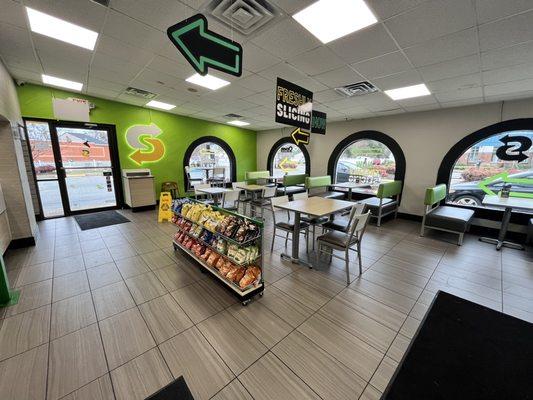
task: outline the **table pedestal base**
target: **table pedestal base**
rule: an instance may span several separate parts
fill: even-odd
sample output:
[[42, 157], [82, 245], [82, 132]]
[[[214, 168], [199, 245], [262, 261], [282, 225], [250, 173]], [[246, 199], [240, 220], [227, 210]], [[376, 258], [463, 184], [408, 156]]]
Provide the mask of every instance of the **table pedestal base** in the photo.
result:
[[492, 244], [495, 244], [497, 250], [501, 250], [502, 247], [507, 247], [520, 250], [524, 250], [524, 246], [520, 244], [502, 240], [494, 238], [485, 237], [481, 237], [480, 236], [479, 241]]

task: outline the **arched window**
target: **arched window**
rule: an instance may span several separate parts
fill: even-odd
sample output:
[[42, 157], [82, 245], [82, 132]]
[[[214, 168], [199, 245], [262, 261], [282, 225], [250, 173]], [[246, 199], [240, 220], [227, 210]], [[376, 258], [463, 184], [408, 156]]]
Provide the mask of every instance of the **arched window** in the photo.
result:
[[487, 127], [468, 136], [454, 146], [446, 156], [439, 170], [438, 183], [447, 183], [449, 192], [447, 202], [470, 207], [484, 207], [483, 202], [484, 195], [495, 195], [505, 188], [509, 188], [511, 197], [520, 197], [533, 198], [533, 119], [508, 121]]
[[282, 138], [275, 143], [268, 156], [267, 169], [276, 177], [282, 177], [285, 175], [306, 174], [310, 174], [310, 158], [306, 148], [303, 146], [298, 146], [289, 138]]
[[351, 135], [342, 141], [335, 149], [330, 157], [328, 165], [328, 172], [336, 183], [353, 182], [373, 184], [395, 180], [403, 180], [405, 173], [405, 158], [398, 144], [390, 137], [382, 133], [374, 131], [363, 131]]
[[[213, 174], [213, 168], [224, 168], [224, 175], [227, 181], [236, 181], [236, 160], [233, 152], [229, 145], [224, 141], [215, 137], [205, 136], [193, 142], [186, 151], [183, 162], [185, 167], [189, 167], [189, 173], [192, 180], [195, 181], [205, 180]], [[186, 181], [189, 178], [185, 176]]]

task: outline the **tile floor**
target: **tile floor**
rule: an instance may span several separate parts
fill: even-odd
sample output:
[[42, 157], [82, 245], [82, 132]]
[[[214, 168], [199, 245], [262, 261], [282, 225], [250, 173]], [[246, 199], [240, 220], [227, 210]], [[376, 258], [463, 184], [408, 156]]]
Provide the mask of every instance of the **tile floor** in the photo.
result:
[[[322, 273], [280, 261], [279, 253], [284, 249], [283, 241], [276, 241], [274, 254], [266, 251], [264, 272], [267, 285], [264, 296], [244, 307], [215, 281], [171, 247], [171, 237], [175, 230], [171, 224], [157, 224], [154, 212], [138, 213], [123, 212], [133, 222], [94, 230], [80, 231], [74, 219], [66, 218], [39, 223], [40, 237], [34, 248], [8, 252], [5, 259], [10, 281], [21, 290], [21, 301], [15, 306], [0, 310], [0, 399], [142, 399], [183, 374], [196, 399], [378, 399], [399, 362], [436, 292], [440, 289], [529, 321], [533, 321], [533, 256], [530, 248], [525, 252], [506, 249], [497, 253], [493, 246], [478, 242], [476, 237], [468, 235], [462, 248], [447, 242], [445, 236], [419, 238], [418, 224], [400, 220], [387, 222], [380, 228], [370, 225], [363, 241], [364, 274], [347, 287], [341, 261]], [[267, 222], [265, 245], [269, 246], [272, 231]]]

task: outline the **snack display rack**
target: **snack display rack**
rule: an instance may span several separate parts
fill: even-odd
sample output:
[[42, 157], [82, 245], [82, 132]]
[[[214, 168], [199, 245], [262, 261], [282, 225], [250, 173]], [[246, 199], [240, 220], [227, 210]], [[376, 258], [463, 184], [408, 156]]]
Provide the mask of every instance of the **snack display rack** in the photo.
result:
[[263, 232], [263, 223], [259, 221], [216, 206], [208, 205], [193, 199], [182, 199], [174, 202], [173, 207], [174, 215], [171, 221], [177, 226], [177, 232], [174, 237], [173, 244], [175, 250], [179, 249], [187, 254], [192, 258], [206, 271], [213, 275], [238, 297], [242, 304], [246, 305], [257, 294], [262, 295], [264, 291], [262, 246]]

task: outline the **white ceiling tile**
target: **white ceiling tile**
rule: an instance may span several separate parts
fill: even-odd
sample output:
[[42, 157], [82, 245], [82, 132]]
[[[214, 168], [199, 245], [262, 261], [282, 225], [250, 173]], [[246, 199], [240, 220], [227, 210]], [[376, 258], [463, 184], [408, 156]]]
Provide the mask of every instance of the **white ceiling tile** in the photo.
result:
[[114, 0], [110, 3], [112, 8], [135, 19], [142, 21], [147, 24], [164, 31], [169, 27], [195, 14], [195, 10], [175, 0], [160, 0], [156, 1], [150, 0]]
[[155, 56], [148, 66], [148, 68], [154, 71], [160, 72], [166, 75], [174, 77], [174, 80], [179, 79], [183, 80], [189, 77], [195, 73], [190, 65], [179, 64], [164, 57], [160, 56]]
[[305, 78], [298, 80], [295, 81], [296, 84], [303, 87], [312, 92], [316, 92], [325, 90], [329, 87], [315, 79], [311, 77], [305, 77]]
[[20, 68], [12, 67], [8, 67], [9, 72], [12, 77], [18, 80], [19, 80], [41, 84], [42, 84], [42, 80], [41, 73]]
[[446, 91], [437, 93], [435, 93], [435, 96], [439, 102], [443, 103], [447, 103], [456, 101], [460, 100], [477, 99], [482, 101], [483, 91], [481, 87], [473, 87], [475, 88], [458, 89], [450, 91]]
[[511, 15], [529, 10], [533, 8], [533, 3], [529, 0], [476, 0], [476, 7], [479, 23], [484, 23], [489, 21], [506, 17]]
[[433, 0], [425, 2], [416, 8], [385, 21], [385, 24], [390, 31], [392, 35], [402, 47], [411, 46], [418, 43], [469, 28], [474, 26], [475, 22], [474, 10], [471, 1], [459, 0]]
[[121, 83], [132, 80], [143, 68], [143, 66], [128, 62], [122, 60], [106, 54], [96, 52], [92, 61], [90, 71], [98, 77], [102, 79], [106, 79], [105, 72], [110, 71], [114, 72], [113, 79], [107, 79], [110, 80], [117, 80], [117, 73], [120, 77], [118, 80]]
[[92, 77], [91, 77], [88, 82], [88, 86], [90, 87], [95, 86], [93, 87], [104, 88], [117, 92], [121, 92], [127, 88], [127, 85], [109, 81], [108, 80]]
[[246, 88], [253, 92], [261, 92], [269, 89], [275, 86], [275, 81], [261, 77], [260, 75], [254, 74], [238, 80], [234, 84]]
[[277, 77], [293, 82], [307, 78], [304, 74], [295, 68], [291, 65], [285, 62], [282, 62], [278, 64], [267, 69], [263, 71], [259, 72], [259, 75], [273, 82], [273, 89], [276, 82]]
[[140, 106], [144, 106], [147, 102], [147, 100], [138, 97], [125, 94], [122, 94], [117, 97], [117, 101], [120, 101], [129, 104]]
[[397, 109], [399, 106], [399, 104], [391, 99], [383, 93], [378, 92], [358, 97], [360, 103], [370, 111], [373, 112], [383, 111]]
[[330, 88], [338, 87], [362, 81], [364, 78], [348, 66], [345, 66], [338, 69], [317, 75], [313, 77], [315, 79]]
[[269, 0], [269, 3], [273, 4], [277, 6], [288, 14], [292, 15], [301, 10], [305, 8], [315, 2], [317, 0]]
[[104, 35], [100, 35], [97, 44], [96, 51], [101, 53], [110, 55], [116, 58], [139, 65], [145, 65], [155, 56], [151, 51], [147, 51], [120, 41], [112, 37]]
[[405, 71], [398, 74], [390, 75], [385, 77], [373, 79], [372, 81], [379, 89], [384, 90], [394, 89], [402, 87], [414, 85], [422, 83], [422, 79], [419, 74], [416, 70], [410, 69], [412, 70]]
[[515, 94], [522, 92], [529, 91], [533, 90], [533, 79], [526, 79], [492, 85], [486, 85], [484, 88], [485, 95], [488, 96], [502, 95]]
[[327, 90], [316, 92], [314, 93], [313, 100], [316, 101], [326, 104], [327, 104], [331, 101], [334, 101], [343, 99], [344, 97], [332, 89], [327, 89]]
[[329, 43], [328, 46], [342, 59], [349, 63], [354, 63], [389, 53], [398, 50], [396, 45], [383, 26], [379, 24], [375, 24], [352, 34]]
[[116, 11], [110, 10], [104, 27], [103, 34], [114, 38], [135, 47], [149, 51], [161, 48], [163, 42], [170, 42], [166, 34], [156, 29], [146, 25]]
[[499, 68], [507, 66], [525, 63], [529, 63], [533, 62], [533, 41], [530, 42], [504, 48], [481, 53], [482, 67], [483, 70], [487, 70]]
[[90, 85], [87, 89], [84, 90], [84, 92], [92, 96], [97, 97], [108, 99], [114, 99], [118, 97], [121, 93], [121, 92], [114, 91], [107, 88], [103, 88]]
[[28, 30], [4, 23], [0, 23], [0, 53], [7, 65], [11, 67], [24, 69], [37, 72], [41, 72], [41, 68], [34, 55]]
[[25, 11], [23, 6], [19, 3], [11, 0], [6, 0], [2, 2], [2, 11], [0, 14], [0, 23], [6, 23], [22, 28], [26, 28], [27, 27]]
[[479, 56], [477, 54], [469, 56], [457, 58], [457, 59], [446, 61], [439, 63], [418, 68], [419, 71], [426, 82], [429, 82], [457, 76], [464, 75], [476, 72], [480, 70]]
[[233, 84], [226, 86], [221, 88], [215, 91], [212, 91], [202, 96], [207, 98], [219, 101], [220, 103], [224, 103], [227, 100], [232, 100], [242, 98], [253, 95], [255, 91]]
[[367, 78], [371, 79], [372, 78], [385, 76], [405, 71], [411, 68], [411, 66], [403, 54], [399, 51], [391, 53], [376, 58], [353, 64], [350, 65], [361, 74]]
[[508, 82], [510, 81], [528, 79], [533, 78], [533, 66], [532, 62], [527, 64], [520, 64], [518, 65], [482, 72], [484, 85]]
[[138, 87], [141, 81], [145, 86], [149, 84], [151, 88], [160, 94], [165, 93], [171, 90], [176, 89], [176, 84], [181, 83], [181, 79], [156, 71], [147, 68], [140, 72], [135, 78], [132, 83], [133, 86]]
[[244, 101], [254, 104], [262, 106], [270, 106], [274, 111], [275, 97], [275, 89], [274, 87], [272, 89], [261, 93], [252, 95], [242, 99]]
[[251, 40], [253, 43], [266, 50], [270, 53], [284, 60], [291, 58], [306, 51], [321, 45], [321, 42], [317, 39], [309, 32], [294, 20], [291, 18], [287, 18], [267, 29]]
[[483, 103], [483, 97], [479, 96], [481, 97], [467, 99], [465, 100], [452, 100], [454, 101], [441, 102], [441, 107], [444, 108], [449, 108], [454, 107], [465, 106]]
[[404, 106], [405, 111], [410, 112], [417, 112], [433, 110], [440, 108], [440, 106], [436, 103], [432, 103], [434, 104], [427, 104], [408, 106]]
[[250, 71], [255, 72], [259, 72], [279, 63], [281, 60], [280, 58], [273, 55], [261, 48], [257, 46], [250, 42], [246, 42], [248, 43], [243, 44], [243, 68]]
[[425, 105], [432, 105], [438, 108], [437, 103], [438, 105], [436, 98], [432, 95], [425, 95], [427, 96], [423, 96], [402, 100], [396, 101], [397, 105], [399, 105], [403, 107], [413, 107]]
[[481, 73], [477, 73], [450, 78], [444, 79], [427, 83], [427, 87], [429, 88], [432, 93], [439, 92], [444, 92], [457, 90], [461, 90], [473, 88], [481, 86]]
[[407, 56], [416, 67], [425, 66], [474, 54], [478, 53], [478, 42], [475, 29], [469, 29], [463, 31], [425, 42], [419, 45], [404, 49]]
[[479, 27], [479, 38], [481, 51], [486, 51], [492, 49], [498, 48], [533, 40], [533, 11], [532, 11], [511, 17], [486, 24]]
[[315, 75], [341, 67], [346, 63], [338, 57], [326, 46], [322, 46], [289, 59], [288, 62], [301, 71], [309, 75]]
[[390, 17], [408, 10], [418, 6], [428, 0], [366, 0], [367, 5], [371, 8], [379, 19], [384, 20]]
[[94, 2], [85, 0], [24, 0], [24, 5], [28, 6], [37, 10], [65, 20], [91, 30], [98, 32], [100, 31], [108, 9]]
[[70, 45], [54, 39], [42, 36], [35, 36], [34, 34], [33, 40], [36, 50], [41, 60], [44, 62], [52, 61], [54, 59], [60, 59], [73, 66], [79, 67], [88, 68], [93, 52], [89, 50], [76, 46]]
[[533, 98], [533, 90], [528, 90], [518, 93], [502, 94], [489, 96], [485, 96], [485, 101], [488, 102], [505, 101], [523, 99], [529, 99]]

